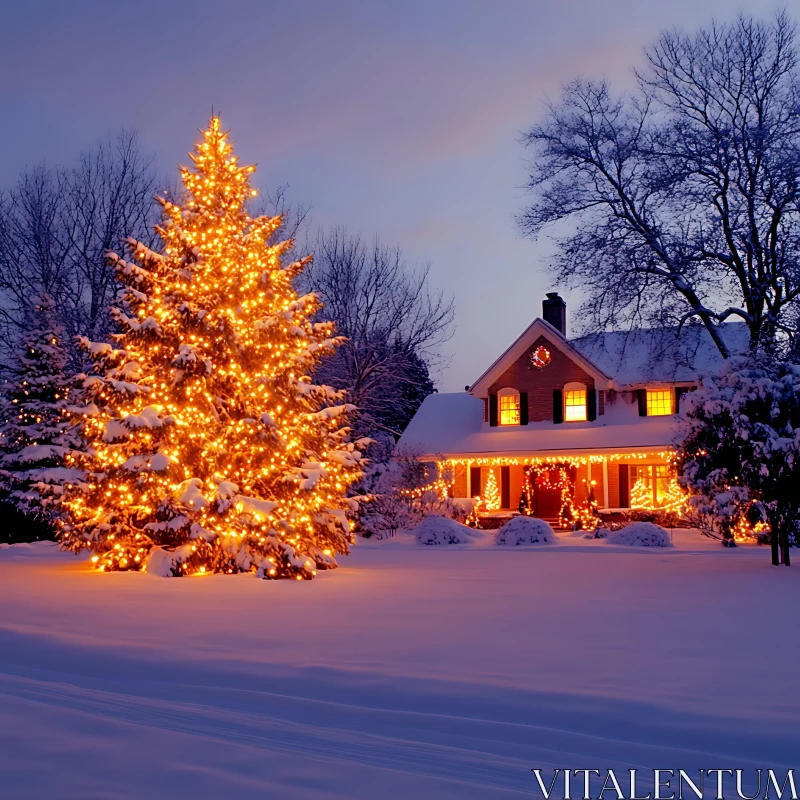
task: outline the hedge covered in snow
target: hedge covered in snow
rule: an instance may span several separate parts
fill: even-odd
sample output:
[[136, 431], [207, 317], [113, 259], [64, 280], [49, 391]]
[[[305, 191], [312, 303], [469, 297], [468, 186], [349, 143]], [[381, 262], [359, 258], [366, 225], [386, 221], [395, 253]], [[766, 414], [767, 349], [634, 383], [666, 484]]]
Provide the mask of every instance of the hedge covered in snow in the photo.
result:
[[551, 543], [556, 541], [555, 533], [549, 523], [542, 519], [525, 516], [517, 516], [505, 523], [499, 531], [497, 538], [497, 545], [519, 545]]
[[634, 522], [613, 533], [609, 538], [609, 542], [613, 544], [627, 546], [660, 547], [669, 547], [673, 546], [667, 531], [654, 523], [646, 522]]
[[430, 516], [425, 518], [415, 529], [417, 540], [420, 544], [431, 545], [465, 544], [471, 542], [474, 535], [472, 529], [454, 520], [445, 517], [435, 516]]

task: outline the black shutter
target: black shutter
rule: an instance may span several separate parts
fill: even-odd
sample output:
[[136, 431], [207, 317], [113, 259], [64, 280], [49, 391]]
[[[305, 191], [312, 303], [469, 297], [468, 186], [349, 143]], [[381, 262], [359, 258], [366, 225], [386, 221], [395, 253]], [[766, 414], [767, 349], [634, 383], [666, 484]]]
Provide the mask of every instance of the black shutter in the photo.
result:
[[639, 416], [647, 416], [647, 393], [646, 389], [638, 389], [637, 392], [638, 408]]
[[675, 412], [676, 414], [680, 412], [680, 404], [682, 396], [687, 393], [695, 390], [697, 387], [675, 387]]
[[597, 393], [595, 389], [589, 389], [587, 392], [587, 421], [595, 421], [597, 418]]
[[563, 422], [563, 394], [561, 389], [553, 389], [553, 423], [559, 424]]
[[520, 425], [527, 425], [529, 420], [528, 397], [528, 392], [520, 392]]
[[501, 466], [500, 475], [501, 507], [501, 508], [506, 509], [510, 508], [510, 466]]
[[494, 427], [498, 425], [498, 399], [497, 394], [489, 394], [489, 424]]
[[482, 491], [481, 482], [481, 467], [472, 466], [470, 469], [470, 496], [475, 497], [481, 495]]
[[619, 464], [619, 508], [628, 508], [630, 503], [629, 496], [629, 466], [626, 464]]

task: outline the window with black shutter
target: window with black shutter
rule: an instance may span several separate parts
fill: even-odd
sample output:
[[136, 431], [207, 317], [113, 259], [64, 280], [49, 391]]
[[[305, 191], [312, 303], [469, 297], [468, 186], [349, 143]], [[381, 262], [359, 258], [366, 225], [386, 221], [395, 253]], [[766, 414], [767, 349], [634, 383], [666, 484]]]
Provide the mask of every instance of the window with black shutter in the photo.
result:
[[629, 464], [619, 464], [619, 508], [630, 508], [629, 489]]
[[675, 387], [675, 412], [676, 414], [680, 412], [680, 406], [683, 395], [690, 392], [695, 390], [697, 387]]
[[597, 418], [597, 393], [595, 389], [589, 389], [587, 392], [587, 421], [595, 421]]
[[553, 389], [553, 422], [557, 424], [563, 423], [563, 404], [562, 389]]
[[489, 394], [489, 422], [490, 426], [495, 427], [498, 425], [498, 399], [497, 394]]
[[520, 425], [527, 425], [529, 421], [528, 396], [528, 392], [520, 392]]
[[470, 485], [469, 489], [471, 498], [481, 495], [482, 490], [481, 483], [481, 467], [477, 466], [472, 466], [470, 469]]

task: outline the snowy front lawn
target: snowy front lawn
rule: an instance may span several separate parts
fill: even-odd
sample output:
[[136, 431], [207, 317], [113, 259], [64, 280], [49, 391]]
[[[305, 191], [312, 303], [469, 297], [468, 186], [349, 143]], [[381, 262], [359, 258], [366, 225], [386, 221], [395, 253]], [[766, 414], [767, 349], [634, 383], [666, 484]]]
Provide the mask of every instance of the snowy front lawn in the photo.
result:
[[540, 797], [530, 768], [795, 768], [800, 739], [800, 689], [795, 675], [800, 652], [795, 620], [800, 594], [800, 568], [771, 568], [764, 547], [720, 548], [690, 532], [675, 531], [673, 548], [633, 548], [567, 536], [548, 546], [423, 546], [410, 533], [385, 542], [361, 542], [338, 569], [309, 582], [267, 582], [250, 575], [166, 579], [144, 574], [90, 573], [85, 562], [45, 544], [0, 548], [0, 772], [2, 797], [25, 798], [450, 798], [457, 800]]

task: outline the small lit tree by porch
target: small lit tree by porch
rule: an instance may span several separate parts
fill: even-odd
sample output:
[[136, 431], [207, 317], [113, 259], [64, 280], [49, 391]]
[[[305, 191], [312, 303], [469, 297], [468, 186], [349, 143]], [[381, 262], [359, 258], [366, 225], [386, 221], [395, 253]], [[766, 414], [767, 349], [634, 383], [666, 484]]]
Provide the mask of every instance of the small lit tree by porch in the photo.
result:
[[488, 470], [488, 475], [483, 497], [484, 503], [487, 511], [498, 511], [501, 507], [501, 498], [495, 474], [494, 468], [490, 467]]
[[654, 506], [652, 488], [646, 484], [644, 480], [638, 478], [631, 489], [630, 496], [630, 506], [634, 509], [652, 509]]

